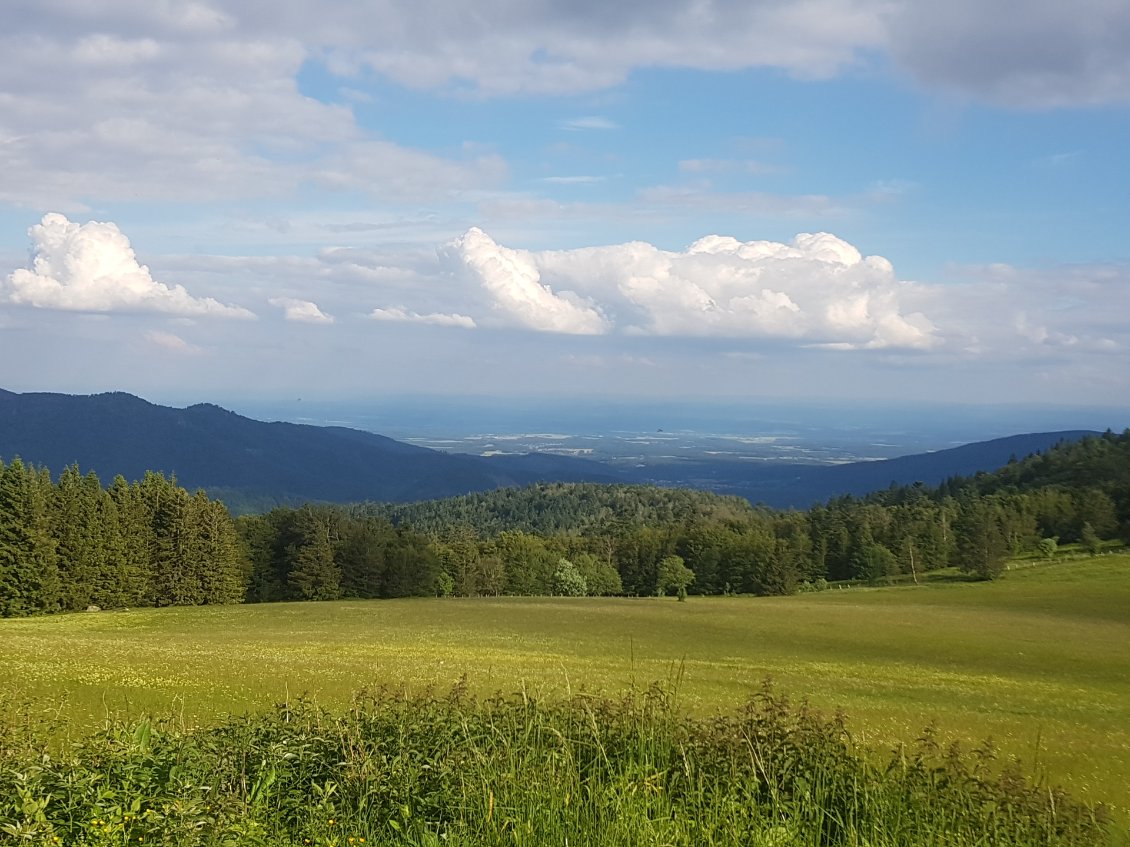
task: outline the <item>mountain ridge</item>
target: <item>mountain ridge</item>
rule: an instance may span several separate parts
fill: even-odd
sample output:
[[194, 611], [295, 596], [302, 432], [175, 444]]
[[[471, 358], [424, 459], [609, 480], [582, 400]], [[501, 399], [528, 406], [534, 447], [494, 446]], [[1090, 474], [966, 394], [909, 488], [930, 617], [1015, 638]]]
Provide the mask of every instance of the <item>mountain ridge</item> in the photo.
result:
[[119, 475], [135, 480], [151, 470], [175, 476], [181, 485], [216, 492], [236, 511], [284, 503], [376, 501], [406, 503], [544, 482], [644, 483], [733, 494], [776, 508], [803, 508], [842, 494], [862, 495], [896, 484], [938, 484], [948, 478], [997, 469], [1013, 456], [1023, 457], [1061, 442], [1099, 434], [1085, 430], [1023, 434], [892, 459], [825, 466], [768, 464], [752, 467], [720, 462], [686, 462], [674, 467], [641, 469], [637, 474], [588, 459], [544, 454], [480, 456], [442, 452], [354, 428], [255, 420], [208, 402], [197, 403], [182, 409], [155, 404], [126, 392], [77, 395], [43, 392], [16, 393], [0, 388], [0, 459], [17, 456], [57, 473], [75, 463], [107, 480]]
[[314, 500], [345, 502], [372, 499], [400, 502], [563, 478], [573, 481], [624, 481], [615, 471], [597, 463], [563, 456], [531, 462], [520, 456], [480, 457], [444, 453], [400, 442], [382, 435], [346, 428], [254, 420], [206, 402], [181, 409], [157, 405], [123, 392], [86, 395], [5, 392], [0, 395], [0, 455], [9, 459], [16, 455], [56, 472], [74, 463], [107, 479], [119, 474], [133, 480], [152, 470], [175, 476], [186, 488], [223, 489], [229, 497], [269, 495], [280, 502]]

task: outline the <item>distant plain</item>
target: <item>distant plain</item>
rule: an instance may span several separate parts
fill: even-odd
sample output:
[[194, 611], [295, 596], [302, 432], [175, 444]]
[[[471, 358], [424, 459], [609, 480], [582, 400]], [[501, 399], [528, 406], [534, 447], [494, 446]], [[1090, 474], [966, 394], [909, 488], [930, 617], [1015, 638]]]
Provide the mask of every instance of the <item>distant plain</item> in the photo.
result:
[[789, 400], [761, 401], [670, 399], [517, 398], [394, 396], [372, 401], [331, 402], [306, 399], [263, 401], [236, 396], [219, 399], [220, 404], [256, 419], [351, 427], [432, 448], [470, 454], [540, 452], [583, 456], [621, 467], [662, 466], [674, 460], [735, 460], [814, 464], [834, 464], [922, 453], [1020, 433], [1080, 429], [1120, 431], [1130, 424], [1126, 407], [1065, 407], [1017, 405], [962, 406], [955, 404], [885, 404]]

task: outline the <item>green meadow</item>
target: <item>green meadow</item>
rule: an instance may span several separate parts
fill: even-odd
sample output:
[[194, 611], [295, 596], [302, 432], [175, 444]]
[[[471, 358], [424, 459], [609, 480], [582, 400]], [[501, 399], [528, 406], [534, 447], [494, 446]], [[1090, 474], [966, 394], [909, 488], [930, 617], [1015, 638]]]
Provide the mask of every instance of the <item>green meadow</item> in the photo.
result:
[[111, 715], [170, 714], [191, 725], [305, 696], [331, 709], [344, 707], [360, 689], [384, 686], [413, 693], [447, 690], [461, 679], [476, 694], [527, 692], [545, 698], [586, 691], [614, 695], [658, 681], [675, 686], [680, 709], [701, 715], [735, 708], [771, 678], [776, 689], [828, 711], [844, 711], [855, 740], [876, 750], [913, 740], [934, 723], [942, 736], [970, 747], [990, 738], [1003, 758], [1020, 757], [1027, 773], [1040, 772], [1081, 799], [1107, 803], [1122, 822], [1130, 817], [1130, 555], [1106, 555], [1019, 568], [994, 583], [946, 582], [885, 588], [847, 588], [781, 598], [535, 598], [423, 599], [150, 609], [0, 620], [0, 698], [45, 712], [56, 710], [77, 733]]

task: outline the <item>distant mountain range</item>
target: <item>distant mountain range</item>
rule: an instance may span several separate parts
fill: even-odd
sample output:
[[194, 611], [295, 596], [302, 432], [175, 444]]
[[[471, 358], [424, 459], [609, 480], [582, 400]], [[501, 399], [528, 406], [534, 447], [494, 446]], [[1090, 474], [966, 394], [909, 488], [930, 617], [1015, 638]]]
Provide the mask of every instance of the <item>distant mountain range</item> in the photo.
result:
[[0, 390], [0, 458], [19, 456], [25, 461], [48, 467], [55, 473], [76, 461], [84, 472], [94, 470], [106, 483], [119, 473], [129, 480], [140, 478], [148, 469], [174, 475], [186, 489], [204, 488], [238, 508], [313, 500], [343, 502], [368, 500], [400, 502], [437, 498], [507, 486], [519, 486], [538, 481], [623, 482], [623, 476], [601, 464], [580, 459], [543, 455], [482, 457], [444, 453], [354, 429], [256, 421], [207, 403], [179, 409], [156, 405], [123, 392], [81, 396], [43, 393], [18, 394]]
[[17, 457], [57, 472], [76, 462], [84, 472], [94, 470], [106, 483], [118, 474], [133, 480], [152, 470], [174, 475], [186, 489], [204, 488], [239, 511], [307, 501], [353, 502], [362, 501], [411, 502], [539, 482], [645, 482], [699, 488], [740, 495], [771, 506], [801, 508], [843, 493], [863, 494], [895, 483], [935, 485], [950, 477], [995, 469], [1016, 458], [1094, 433], [1079, 431], [1018, 435], [930, 453], [887, 460], [831, 466], [690, 462], [642, 471], [640, 477], [591, 460], [545, 454], [481, 456], [444, 453], [354, 429], [252, 420], [208, 403], [179, 409], [155, 405], [129, 394], [70, 395], [46, 393], [16, 393], [0, 390], [0, 459]]

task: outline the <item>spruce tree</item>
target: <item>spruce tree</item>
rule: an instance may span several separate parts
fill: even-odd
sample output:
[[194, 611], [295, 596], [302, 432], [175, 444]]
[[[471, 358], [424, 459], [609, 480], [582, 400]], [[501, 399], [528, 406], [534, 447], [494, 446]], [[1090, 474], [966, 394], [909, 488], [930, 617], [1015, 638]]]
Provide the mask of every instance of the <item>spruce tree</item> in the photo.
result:
[[56, 543], [50, 531], [50, 502], [52, 485], [49, 473], [27, 466], [17, 457], [0, 472], [0, 616], [9, 617], [58, 611], [60, 604], [60, 585], [56, 554]]
[[335, 546], [330, 533], [337, 535], [337, 526], [332, 526], [335, 516], [327, 510], [306, 506], [296, 512], [293, 527], [296, 539], [287, 549], [288, 571], [287, 581], [289, 598], [301, 600], [323, 600], [336, 599], [341, 596], [341, 570], [335, 559]]

